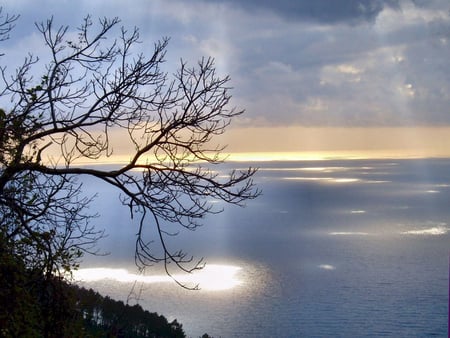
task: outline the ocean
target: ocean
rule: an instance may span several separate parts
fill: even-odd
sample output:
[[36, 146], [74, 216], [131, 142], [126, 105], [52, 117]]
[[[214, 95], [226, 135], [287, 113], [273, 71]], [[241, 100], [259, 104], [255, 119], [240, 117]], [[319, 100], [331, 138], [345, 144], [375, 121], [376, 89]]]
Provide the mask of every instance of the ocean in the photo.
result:
[[342, 160], [230, 163], [221, 169], [255, 166], [260, 168], [254, 179], [264, 194], [243, 208], [226, 206], [221, 214], [208, 216], [204, 221], [204, 226], [193, 232], [181, 232], [171, 244], [199, 257], [204, 257], [207, 265], [203, 273], [193, 277], [194, 282], [200, 282], [200, 291], [184, 290], [165, 277], [158, 266], [145, 270], [145, 276], [137, 273], [133, 263], [136, 226], [130, 219], [129, 210], [118, 203], [118, 197], [111, 188], [92, 181], [85, 185], [88, 193], [99, 192], [92, 208], [101, 215], [95, 220], [99, 228], [105, 228], [108, 236], [98, 244], [102, 252], [110, 252], [105, 256], [86, 256], [77, 275], [81, 284], [118, 299], [141, 304], [144, 308], [180, 322], [189, 337], [199, 337], [204, 333], [219, 337], [447, 337], [449, 253], [450, 239], [450, 159], [383, 160]]

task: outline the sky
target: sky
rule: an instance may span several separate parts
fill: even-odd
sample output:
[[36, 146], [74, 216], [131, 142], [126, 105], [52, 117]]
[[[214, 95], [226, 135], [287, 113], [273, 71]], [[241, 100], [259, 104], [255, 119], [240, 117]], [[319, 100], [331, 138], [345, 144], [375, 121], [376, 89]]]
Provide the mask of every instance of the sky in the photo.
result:
[[101, 0], [57, 1], [3, 0], [4, 13], [22, 15], [10, 40], [2, 46], [7, 55], [0, 61], [10, 67], [14, 60], [22, 60], [28, 51], [42, 50], [42, 41], [33, 23], [54, 16], [55, 22], [76, 28], [87, 13], [95, 17], [119, 17], [125, 27], [140, 28], [143, 52], [151, 53], [155, 41], [163, 37], [171, 37], [167, 52], [167, 67], [176, 69], [181, 59], [194, 62], [203, 56], [215, 57], [218, 72], [230, 75], [233, 99], [231, 104], [247, 112], [235, 119], [228, 132], [217, 141], [229, 145], [227, 152], [240, 154], [244, 158], [266, 156], [316, 158], [331, 156], [358, 157], [409, 157], [450, 156], [450, 2], [446, 0], [245, 0], [137, 0], [131, 1]]

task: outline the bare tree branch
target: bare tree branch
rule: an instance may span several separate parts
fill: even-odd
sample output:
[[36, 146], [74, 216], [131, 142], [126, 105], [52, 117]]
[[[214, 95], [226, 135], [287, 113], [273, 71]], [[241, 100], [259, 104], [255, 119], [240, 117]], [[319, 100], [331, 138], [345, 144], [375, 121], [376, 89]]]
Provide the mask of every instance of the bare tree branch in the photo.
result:
[[[4, 8], [0, 7], [0, 42], [3, 41], [7, 40], [10, 38], [9, 34], [13, 29], [15, 26], [15, 22], [18, 20], [19, 16], [17, 15], [3, 14], [3, 9]], [[4, 56], [3, 52], [0, 56]]]
[[[96, 240], [103, 235], [88, 224], [92, 217], [83, 212], [92, 200], [79, 197], [83, 187], [76, 183], [78, 175], [88, 175], [110, 184], [120, 192], [122, 203], [130, 208], [132, 215], [139, 214], [140, 219], [136, 242], [136, 262], [140, 268], [163, 261], [167, 274], [172, 275], [171, 266], [188, 273], [204, 266], [202, 260], [196, 261], [182, 251], [170, 248], [170, 238], [177, 232], [166, 230], [165, 223], [179, 224], [180, 229], [193, 230], [199, 226], [206, 215], [221, 212], [210, 203], [212, 199], [236, 205], [242, 205], [259, 194], [252, 180], [255, 170], [231, 171], [228, 176], [218, 175], [213, 168], [225, 160], [219, 156], [225, 147], [214, 143], [214, 137], [225, 132], [232, 119], [244, 112], [229, 107], [231, 98], [228, 76], [222, 77], [218, 75], [212, 58], [202, 58], [194, 68], [181, 60], [178, 71], [172, 76], [162, 70], [169, 39], [165, 38], [155, 44], [152, 55], [135, 54], [135, 45], [139, 43], [139, 29], [128, 30], [121, 28], [114, 39], [110, 38], [119, 24], [119, 19], [100, 19], [96, 26], [88, 15], [78, 29], [76, 40], [67, 26], [55, 27], [53, 18], [36, 25], [49, 52], [48, 61], [40, 78], [33, 78], [34, 67], [43, 62], [30, 54], [12, 76], [5, 67], [1, 67], [3, 86], [0, 95], [10, 99], [12, 104], [0, 111], [0, 205], [5, 210], [4, 220], [9, 222], [8, 235], [11, 240], [30, 237], [42, 249], [39, 254], [55, 257], [55, 252], [74, 252], [75, 257], [82, 251], [93, 250]], [[113, 170], [107, 170], [99, 166], [78, 166], [79, 161], [94, 160], [111, 156], [113, 149], [111, 141], [112, 131], [123, 130], [132, 153], [128, 162]], [[51, 263], [51, 269], [61, 265], [70, 270], [66, 256]], [[8, 33], [16, 18], [7, 16], [4, 20]], [[59, 157], [50, 161], [55, 146], [59, 148]], [[149, 239], [147, 229], [154, 229], [157, 235]]]

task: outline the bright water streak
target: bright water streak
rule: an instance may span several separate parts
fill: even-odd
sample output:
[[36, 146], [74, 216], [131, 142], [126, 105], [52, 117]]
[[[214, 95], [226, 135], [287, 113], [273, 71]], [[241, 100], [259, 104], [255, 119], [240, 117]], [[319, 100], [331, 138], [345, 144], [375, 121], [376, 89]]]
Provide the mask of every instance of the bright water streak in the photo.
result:
[[206, 265], [203, 269], [195, 271], [190, 274], [175, 274], [171, 277], [166, 274], [160, 275], [146, 275], [143, 273], [138, 274], [132, 273], [125, 269], [103, 268], [92, 268], [80, 269], [74, 272], [73, 276], [76, 281], [87, 283], [96, 281], [107, 280], [114, 282], [127, 283], [137, 282], [144, 284], [167, 283], [172, 283], [176, 280], [184, 285], [195, 287], [205, 290], [214, 291], [221, 291], [233, 288], [243, 283], [235, 276], [241, 269], [240, 267], [223, 265]]

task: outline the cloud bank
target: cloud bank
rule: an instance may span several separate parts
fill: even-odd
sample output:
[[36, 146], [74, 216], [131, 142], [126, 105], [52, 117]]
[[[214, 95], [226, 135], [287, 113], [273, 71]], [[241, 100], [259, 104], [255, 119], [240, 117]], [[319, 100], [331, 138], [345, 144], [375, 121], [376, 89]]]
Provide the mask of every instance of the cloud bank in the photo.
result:
[[238, 121], [237, 126], [378, 127], [421, 126], [450, 126], [450, 79], [448, 71], [450, 67], [450, 2], [443, 0], [351, 0], [283, 1], [193, 0], [188, 2], [175, 0], [135, 1], [129, 4], [118, 1], [76, 2], [57, 2], [46, 0], [36, 2], [10, 0], [3, 5], [5, 12], [22, 15], [11, 40], [4, 44], [7, 54], [2, 60], [2, 65], [24, 57], [29, 50], [39, 50], [39, 40], [33, 22], [44, 20], [53, 15], [57, 23], [70, 25], [75, 28], [85, 14], [90, 13], [93, 17], [120, 16], [125, 27], [139, 26], [141, 30], [142, 52], [149, 53], [153, 47], [153, 42], [164, 36], [171, 36], [166, 65], [168, 72], [174, 72], [181, 58], [193, 62], [202, 56], [214, 56], [220, 73], [231, 75], [235, 104], [248, 112]]

